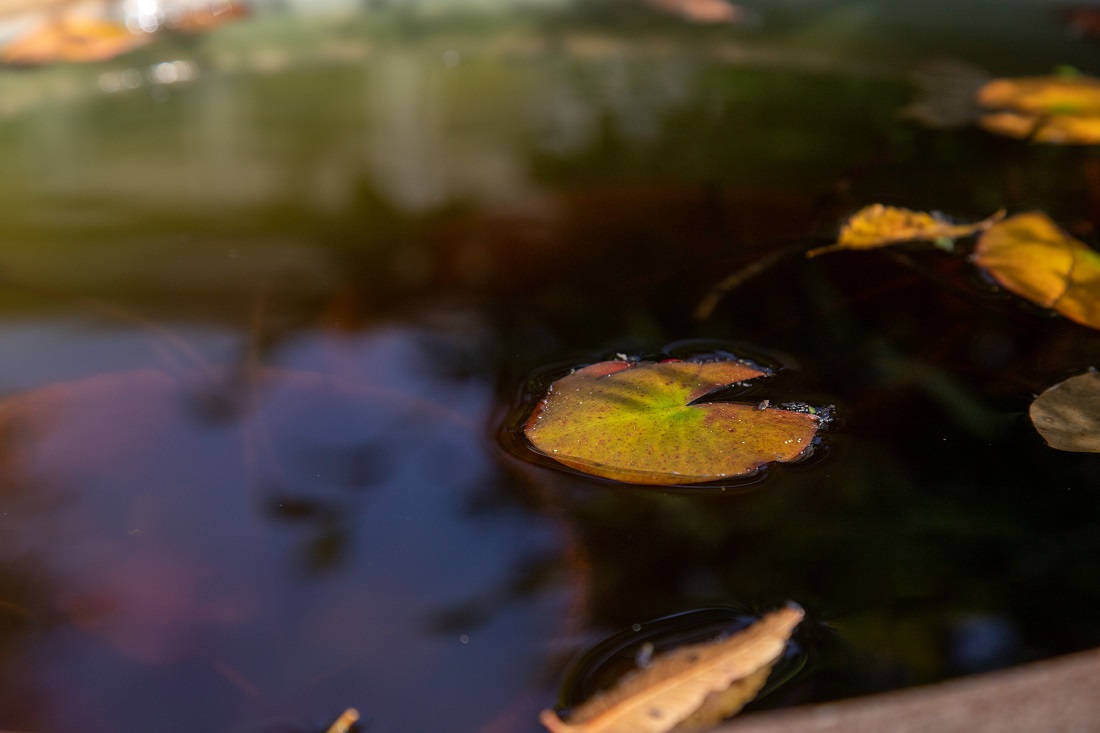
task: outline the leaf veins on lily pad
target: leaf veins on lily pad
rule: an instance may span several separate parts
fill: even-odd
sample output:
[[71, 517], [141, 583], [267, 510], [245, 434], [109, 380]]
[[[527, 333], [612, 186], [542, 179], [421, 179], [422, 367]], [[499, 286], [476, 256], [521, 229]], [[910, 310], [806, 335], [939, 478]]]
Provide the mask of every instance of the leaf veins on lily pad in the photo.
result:
[[936, 214], [876, 204], [865, 207], [854, 214], [844, 223], [835, 244], [810, 250], [806, 257], [812, 257], [828, 252], [845, 249], [874, 249], [905, 242], [924, 241], [950, 244], [956, 239], [972, 235], [987, 228], [1005, 216], [1002, 210], [982, 221], [972, 224], [957, 225]]
[[1041, 306], [1052, 309], [1071, 320], [1093, 328], [1100, 328], [1100, 254], [1064, 232], [1043, 212], [1025, 212], [1011, 217], [990, 227], [981, 237], [974, 254], [974, 261], [984, 269], [1004, 288]]
[[807, 453], [823, 419], [811, 409], [788, 409], [762, 404], [696, 401], [722, 387], [768, 375], [765, 371], [740, 360], [698, 362], [671, 360], [662, 362], [613, 360], [586, 366], [554, 382], [525, 425], [525, 435], [536, 449], [565, 465], [595, 476], [640, 484], [669, 485], [710, 481], [748, 475], [772, 461], [794, 461]]
[[[757, 695], [775, 663], [782, 654], [793, 631], [803, 618], [802, 608], [790, 603], [723, 641], [683, 646], [654, 658], [649, 665], [624, 678], [615, 686], [583, 703], [564, 721], [550, 709], [543, 711], [539, 719], [552, 733], [659, 733], [692, 730], [711, 726], [738, 710]], [[719, 698], [725, 698], [722, 706], [714, 704]]]

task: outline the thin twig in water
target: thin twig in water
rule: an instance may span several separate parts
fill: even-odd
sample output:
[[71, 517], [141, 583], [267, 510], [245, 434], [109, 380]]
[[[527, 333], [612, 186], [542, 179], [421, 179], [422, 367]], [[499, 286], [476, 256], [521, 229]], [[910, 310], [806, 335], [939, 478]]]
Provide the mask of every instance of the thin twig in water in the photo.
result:
[[694, 311], [693, 316], [696, 320], [704, 320], [710, 316], [721, 299], [730, 291], [769, 268], [785, 257], [796, 251], [801, 251], [805, 248], [800, 244], [777, 250], [736, 271], [714, 286], [703, 298]]

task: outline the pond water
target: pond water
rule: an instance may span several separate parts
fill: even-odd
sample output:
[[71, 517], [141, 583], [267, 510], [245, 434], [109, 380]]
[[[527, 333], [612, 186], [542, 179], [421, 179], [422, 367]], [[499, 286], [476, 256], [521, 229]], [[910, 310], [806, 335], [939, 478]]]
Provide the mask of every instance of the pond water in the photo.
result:
[[[893, 689], [993, 669], [1100, 645], [1100, 457], [1050, 450], [1026, 419], [1033, 394], [1100, 361], [1100, 334], [997, 292], [964, 258], [930, 250], [801, 257], [801, 250], [828, 242], [845, 215], [874, 201], [980, 219], [998, 208], [1041, 208], [1087, 240], [1100, 220], [1100, 160], [1094, 151], [1002, 141], [974, 128], [926, 129], [898, 114], [914, 97], [913, 73], [936, 84], [983, 75], [1045, 74], [1059, 64], [1100, 72], [1100, 43], [1073, 35], [1051, 4], [1003, 0], [919, 4], [822, 0], [749, 3], [743, 24], [698, 26], [631, 3], [593, 2], [505, 8], [483, 4], [363, 5], [310, 15], [274, 4], [199, 38], [168, 38], [110, 62], [0, 71], [0, 545], [0, 730], [321, 732], [348, 706], [362, 712], [365, 731], [538, 731], [537, 711], [556, 704], [575, 661], [607, 639], [658, 618], [693, 611], [740, 619], [794, 600], [808, 610], [797, 641], [803, 667], [749, 711]], [[588, 478], [532, 458], [515, 434], [533, 378], [621, 353], [650, 357], [670, 350], [727, 350], [785, 366], [758, 397], [836, 406], [821, 449], [808, 459], [720, 489], [646, 489]], [[771, 265], [726, 294], [708, 319], [692, 318], [697, 303], [725, 276], [769, 256]]]

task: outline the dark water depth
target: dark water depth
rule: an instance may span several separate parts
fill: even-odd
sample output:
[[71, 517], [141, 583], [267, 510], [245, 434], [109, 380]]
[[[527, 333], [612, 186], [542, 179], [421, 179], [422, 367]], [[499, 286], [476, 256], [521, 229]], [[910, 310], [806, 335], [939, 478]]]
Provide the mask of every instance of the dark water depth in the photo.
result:
[[[890, 2], [752, 3], [752, 25], [699, 27], [624, 3], [551, 4], [519, 11], [445, 4], [403, 12], [377, 4], [348, 16], [302, 15], [261, 5], [252, 18], [187, 43], [174, 38], [101, 64], [0, 70], [0, 608], [0, 729], [19, 731], [293, 733], [324, 730], [348, 706], [359, 709], [367, 732], [538, 731], [537, 711], [556, 704], [573, 663], [610, 636], [691, 610], [742, 620], [793, 600], [806, 608], [793, 675], [755, 709], [826, 700], [957, 677], [1100, 645], [1100, 457], [1049, 449], [1026, 419], [1033, 394], [1100, 362], [1100, 333], [1022, 303], [989, 285], [964, 256], [928, 249], [802, 257], [802, 250], [828, 242], [845, 215], [873, 201], [978, 219], [998, 208], [1042, 208], [1092, 244], [1100, 213], [1096, 152], [1003, 141], [972, 128], [930, 131], [897, 114], [914, 96], [911, 73], [933, 60], [991, 75], [1049, 72], [1058, 63], [1100, 74], [1100, 45], [1069, 33], [1046, 3], [972, 1], [898, 12]], [[767, 398], [835, 407], [815, 455], [726, 488], [660, 489], [613, 484], [532, 460], [514, 431], [530, 378], [608, 357], [707, 347], [780, 364]], [[769, 264], [724, 296], [708, 319], [692, 318], [697, 303], [722, 278], [762, 259]], [[171, 61], [188, 77], [166, 84], [149, 71]]]

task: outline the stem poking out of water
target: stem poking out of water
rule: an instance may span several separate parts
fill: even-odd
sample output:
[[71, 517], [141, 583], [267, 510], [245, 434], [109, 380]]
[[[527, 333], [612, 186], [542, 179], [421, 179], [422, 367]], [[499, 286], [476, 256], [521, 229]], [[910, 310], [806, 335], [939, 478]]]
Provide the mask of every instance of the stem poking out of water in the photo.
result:
[[327, 729], [326, 733], [347, 733], [355, 723], [359, 720], [360, 716], [359, 712], [353, 708], [349, 708], [344, 711], [334, 723]]
[[715, 285], [703, 298], [697, 306], [692, 317], [697, 320], [704, 320], [710, 317], [717, 305], [726, 294], [740, 285], [771, 267], [779, 261], [793, 252], [802, 250], [802, 245], [797, 245], [779, 249], [758, 259], [746, 266], [734, 272]]

